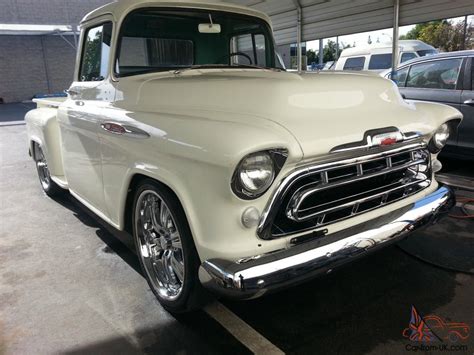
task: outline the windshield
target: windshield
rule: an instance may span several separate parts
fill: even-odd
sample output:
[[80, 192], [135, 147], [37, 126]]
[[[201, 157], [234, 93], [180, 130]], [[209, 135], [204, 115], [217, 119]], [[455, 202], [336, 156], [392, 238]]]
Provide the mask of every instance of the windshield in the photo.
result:
[[432, 55], [438, 54], [440, 52], [437, 50], [421, 50], [417, 51], [417, 52], [420, 57]]
[[162, 9], [148, 9], [133, 12], [125, 19], [120, 32], [118, 56], [115, 69], [118, 76], [125, 76], [150, 72], [177, 70], [188, 68], [218, 67], [241, 68], [282, 68], [280, 63], [276, 58], [273, 39], [270, 28], [267, 23], [259, 18], [217, 11], [198, 10]]

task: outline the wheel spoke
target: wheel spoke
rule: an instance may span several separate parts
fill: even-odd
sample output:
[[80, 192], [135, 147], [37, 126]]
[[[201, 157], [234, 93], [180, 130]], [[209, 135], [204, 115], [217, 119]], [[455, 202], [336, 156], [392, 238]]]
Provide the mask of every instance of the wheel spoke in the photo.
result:
[[178, 282], [177, 276], [174, 270], [173, 263], [173, 254], [171, 250], [166, 250], [163, 256], [163, 260], [165, 267], [165, 271], [167, 275], [168, 281], [172, 284], [176, 285]]
[[160, 224], [164, 229], [168, 228], [168, 222], [170, 215], [170, 213], [168, 209], [164, 203], [162, 201], [160, 211]]
[[172, 268], [175, 274], [181, 283], [183, 283], [184, 279], [184, 266], [181, 262], [177, 260], [175, 251], [173, 252], [170, 260]]
[[172, 246], [173, 248], [181, 250], [182, 249], [182, 245], [180, 236], [178, 232], [176, 231], [172, 233], [171, 233], [170, 237]]

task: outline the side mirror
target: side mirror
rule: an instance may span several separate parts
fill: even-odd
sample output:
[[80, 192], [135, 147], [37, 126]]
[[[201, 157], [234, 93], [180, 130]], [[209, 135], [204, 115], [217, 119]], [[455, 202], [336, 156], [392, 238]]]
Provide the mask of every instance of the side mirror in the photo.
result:
[[221, 33], [221, 25], [219, 24], [208, 23], [199, 24], [198, 28], [199, 32], [199, 33], [208, 34], [217, 34]]

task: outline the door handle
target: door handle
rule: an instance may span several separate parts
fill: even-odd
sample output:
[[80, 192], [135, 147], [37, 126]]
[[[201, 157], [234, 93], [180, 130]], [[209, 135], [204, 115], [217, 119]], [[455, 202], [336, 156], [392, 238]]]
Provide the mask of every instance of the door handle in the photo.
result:
[[148, 133], [136, 127], [131, 126], [113, 122], [105, 122], [100, 125], [103, 130], [109, 133], [120, 136], [127, 136], [133, 138], [139, 138], [143, 139], [151, 137]]
[[474, 99], [470, 99], [465, 101], [464, 102], [465, 105], [474, 106]]

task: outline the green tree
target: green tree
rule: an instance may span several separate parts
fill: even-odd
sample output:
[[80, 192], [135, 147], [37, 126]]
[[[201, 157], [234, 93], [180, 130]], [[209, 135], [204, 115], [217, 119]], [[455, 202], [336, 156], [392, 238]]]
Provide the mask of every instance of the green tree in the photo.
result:
[[311, 49], [308, 49], [306, 53], [307, 59], [307, 63], [310, 64], [311, 64], [318, 61], [318, 59], [317, 55], [315, 51]]
[[464, 22], [453, 23], [452, 21], [443, 20], [441, 21], [433, 21], [426, 23], [418, 24], [404, 36], [400, 36], [400, 39], [418, 39], [439, 49], [447, 52], [473, 48], [473, 30], [472, 26], [467, 26], [466, 31], [466, 43], [463, 43], [464, 37]]

